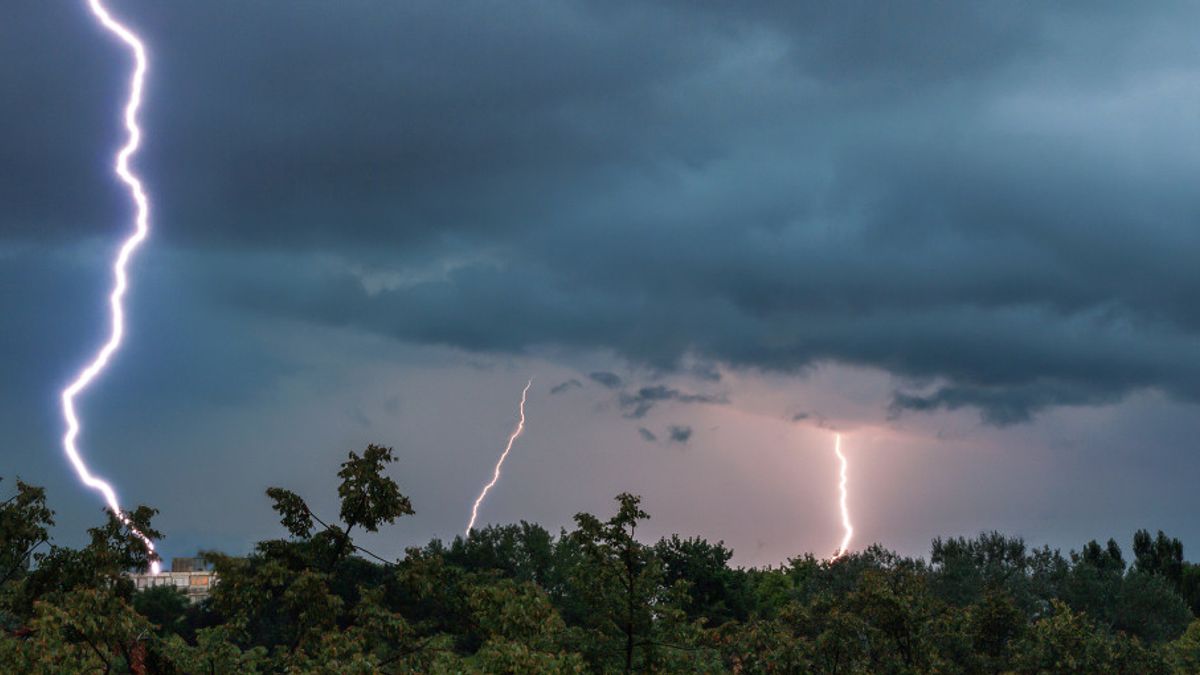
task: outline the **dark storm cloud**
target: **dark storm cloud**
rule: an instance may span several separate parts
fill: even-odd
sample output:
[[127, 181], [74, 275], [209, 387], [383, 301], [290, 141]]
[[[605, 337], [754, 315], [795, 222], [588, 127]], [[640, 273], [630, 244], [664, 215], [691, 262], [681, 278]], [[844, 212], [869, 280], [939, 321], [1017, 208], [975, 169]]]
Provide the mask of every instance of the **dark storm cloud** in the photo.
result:
[[690, 440], [693, 434], [693, 430], [691, 426], [677, 425], [671, 425], [668, 429], [668, 436], [670, 441], [674, 443], [685, 444]]
[[[760, 4], [572, 2], [555, 4], [128, 2], [120, 10], [149, 35], [154, 57], [143, 166], [151, 180], [162, 245], [190, 249], [210, 267], [190, 278], [195, 291], [239, 309], [484, 352], [518, 353], [542, 346], [605, 351], [665, 371], [690, 361], [794, 373], [827, 360], [884, 369], [901, 381], [891, 411], [976, 408], [993, 424], [1020, 422], [1048, 406], [1104, 403], [1149, 387], [1186, 401], [1200, 400], [1199, 195], [1193, 185], [1200, 159], [1195, 5], [956, 3], [764, 3]], [[104, 171], [114, 128], [122, 55], [72, 8], [26, 1], [14, 21], [0, 21], [0, 87], [18, 93], [0, 102], [1, 245], [107, 235], [124, 205]], [[626, 408], [633, 415], [660, 400], [638, 394]]]
[[653, 432], [648, 429], [644, 427], [639, 427], [638, 432], [642, 439], [648, 442], [653, 443], [657, 441], [657, 436]]
[[570, 379], [553, 386], [550, 390], [551, 395], [562, 393], [570, 389], [577, 388], [581, 388], [583, 385], [578, 379]]
[[618, 404], [625, 411], [624, 417], [638, 419], [643, 417], [656, 405], [662, 402], [670, 401], [682, 403], [699, 403], [720, 404], [729, 403], [725, 397], [705, 394], [691, 394], [663, 385], [656, 385], [639, 388], [635, 393], [622, 392], [618, 397]]
[[623, 384], [622, 378], [615, 374], [610, 372], [602, 372], [593, 372], [588, 375], [589, 379], [600, 384], [605, 387], [611, 389], [619, 389]]
[[1066, 388], [1060, 383], [1035, 382], [1029, 385], [994, 387], [949, 386], [937, 388], [933, 393], [925, 395], [900, 392], [894, 394], [889, 409], [893, 417], [905, 411], [930, 411], [940, 409], [954, 410], [965, 407], [979, 408], [984, 422], [998, 426], [1005, 426], [1029, 421], [1037, 410], [1050, 406], [1066, 404], [1102, 404], [1115, 402], [1117, 394], [1095, 391], [1090, 389]]

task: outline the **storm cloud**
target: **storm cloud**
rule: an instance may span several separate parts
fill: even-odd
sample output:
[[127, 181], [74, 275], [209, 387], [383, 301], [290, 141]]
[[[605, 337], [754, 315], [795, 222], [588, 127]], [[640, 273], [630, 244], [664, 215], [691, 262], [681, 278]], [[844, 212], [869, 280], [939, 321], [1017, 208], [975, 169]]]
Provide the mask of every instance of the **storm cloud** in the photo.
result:
[[660, 403], [669, 401], [687, 404], [694, 403], [719, 404], [728, 403], [728, 398], [717, 395], [685, 393], [679, 390], [663, 385], [654, 385], [640, 388], [633, 393], [623, 392], [618, 396], [618, 404], [624, 411], [624, 417], [638, 419], [645, 417], [652, 408]]
[[577, 379], [573, 378], [562, 382], [554, 386], [550, 390], [550, 394], [559, 394], [574, 388], [580, 388], [584, 385]]
[[671, 425], [668, 429], [668, 437], [671, 442], [681, 444], [686, 444], [691, 438], [693, 434], [692, 427], [684, 425]]
[[[827, 4], [622, 3], [243, 3], [224, 0], [197, 4], [121, 2], [121, 12], [150, 37], [155, 57], [143, 168], [152, 178], [160, 246], [178, 250], [188, 293], [223, 311], [361, 331], [405, 341], [502, 355], [547, 348], [613, 353], [633, 364], [669, 373], [693, 357], [730, 367], [796, 374], [825, 361], [881, 369], [898, 378], [891, 413], [972, 407], [994, 425], [1026, 421], [1049, 406], [1106, 404], [1147, 388], [1184, 401], [1200, 401], [1200, 312], [1197, 308], [1200, 195], [1192, 185], [1200, 163], [1200, 45], [1189, 30], [1200, 18], [1196, 5], [953, 3]], [[110, 144], [114, 108], [94, 105], [120, 93], [119, 51], [102, 60], [87, 56], [107, 47], [81, 17], [63, 18], [61, 8], [25, 2], [23, 15], [0, 23], [0, 58], [26, 66], [0, 70], [4, 91], [25, 92], [2, 103], [0, 243], [14, 288], [29, 285], [21, 258], [66, 240], [97, 236], [94, 212], [121, 213], [121, 197], [101, 168]], [[621, 398], [626, 415], [640, 418], [658, 401], [687, 399], [644, 389]], [[82, 39], [47, 35], [48, 26], [65, 26]]]
[[593, 381], [609, 389], [619, 389], [623, 384], [622, 378], [614, 373], [603, 371], [590, 373], [588, 377]]

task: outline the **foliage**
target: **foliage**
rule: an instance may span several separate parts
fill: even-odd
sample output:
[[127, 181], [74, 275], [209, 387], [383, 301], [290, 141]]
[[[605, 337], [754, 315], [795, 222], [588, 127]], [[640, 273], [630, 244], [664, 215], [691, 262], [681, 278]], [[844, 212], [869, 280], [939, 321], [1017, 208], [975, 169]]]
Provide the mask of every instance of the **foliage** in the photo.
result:
[[650, 545], [637, 537], [647, 515], [636, 495], [620, 494], [610, 517], [578, 513], [573, 528], [554, 535], [535, 523], [488, 527], [446, 543], [436, 540], [390, 561], [356, 544], [355, 531], [373, 532], [414, 511], [387, 470], [396, 459], [390, 448], [371, 445], [361, 455], [351, 451], [338, 472], [339, 519], [321, 518], [301, 495], [276, 486], [266, 490], [286, 538], [259, 542], [247, 556], [204, 553], [219, 577], [208, 599], [195, 606], [171, 586], [137, 591], [125, 573], [146, 570], [152, 555], [131, 528], [158, 538], [146, 506], [130, 510], [128, 523], [109, 515], [80, 550], [56, 546], [48, 540], [53, 518], [41, 489], [20, 482], [0, 508], [0, 660], [5, 672], [266, 673], [449, 673], [714, 672], [747, 673], [1200, 673], [1200, 568], [1185, 561], [1179, 540], [1138, 531], [1129, 562], [1116, 541], [1090, 542], [1067, 555], [994, 532], [933, 541], [928, 563], [875, 546], [831, 560], [802, 555], [776, 567], [746, 569], [729, 565], [734, 553], [722, 544], [673, 535]]

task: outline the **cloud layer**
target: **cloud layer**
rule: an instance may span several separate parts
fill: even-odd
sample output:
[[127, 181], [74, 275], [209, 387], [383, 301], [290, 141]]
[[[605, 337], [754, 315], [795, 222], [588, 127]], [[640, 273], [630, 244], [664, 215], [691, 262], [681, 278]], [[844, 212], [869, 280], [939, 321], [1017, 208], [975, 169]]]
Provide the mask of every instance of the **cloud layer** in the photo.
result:
[[[992, 424], [1017, 423], [1050, 406], [1099, 404], [1147, 387], [1184, 401], [1200, 400], [1200, 313], [1197, 308], [1200, 195], [1192, 186], [1200, 161], [1200, 46], [1189, 31], [1199, 10], [1187, 4], [971, 5], [766, 3], [734, 12], [722, 3], [505, 3], [218, 3], [192, 6], [128, 1], [120, 10], [149, 35], [155, 55], [144, 167], [154, 190], [159, 243], [188, 253], [178, 276], [199, 297], [235, 312], [362, 330], [399, 339], [491, 353], [520, 353], [543, 347], [604, 351], [665, 371], [691, 358], [790, 374], [826, 361], [884, 369], [898, 378], [891, 411], [975, 408]], [[40, 247], [102, 234], [124, 206], [101, 166], [111, 143], [114, 102], [120, 93], [121, 54], [75, 14], [29, 2], [23, 15], [0, 28], [4, 89], [24, 93], [1, 106], [0, 181], [0, 245]], [[628, 414], [640, 418], [661, 392], [642, 390], [621, 401]]]

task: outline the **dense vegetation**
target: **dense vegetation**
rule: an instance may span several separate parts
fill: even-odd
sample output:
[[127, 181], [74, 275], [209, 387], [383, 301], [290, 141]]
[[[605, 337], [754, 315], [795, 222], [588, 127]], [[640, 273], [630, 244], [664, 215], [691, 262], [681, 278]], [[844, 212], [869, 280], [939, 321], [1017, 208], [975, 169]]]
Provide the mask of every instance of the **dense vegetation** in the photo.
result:
[[[996, 533], [934, 541], [928, 562], [874, 547], [829, 562], [807, 555], [769, 569], [732, 568], [724, 545], [674, 536], [649, 546], [635, 537], [645, 514], [636, 496], [621, 494], [610, 517], [578, 514], [575, 528], [555, 536], [534, 523], [486, 528], [447, 544], [436, 540], [396, 561], [383, 560], [355, 544], [354, 532], [375, 531], [414, 511], [385, 470], [392, 450], [372, 445], [361, 455], [351, 453], [339, 472], [340, 520], [321, 519], [299, 495], [277, 487], [267, 491], [289, 537], [259, 543], [247, 557], [206, 553], [221, 578], [208, 601], [194, 606], [171, 587], [138, 592], [122, 572], [148, 567], [147, 551], [116, 518], [90, 531], [91, 543], [77, 551], [47, 543], [53, 517], [41, 489], [19, 482], [0, 510], [0, 658], [3, 672], [326, 672], [330, 673], [425, 672], [1049, 673], [1053, 672], [1200, 673], [1200, 567], [1186, 563], [1179, 540], [1142, 531], [1135, 536], [1130, 560], [1115, 542], [1090, 542], [1067, 556]], [[153, 510], [143, 507], [130, 513], [132, 525], [153, 537]]]

